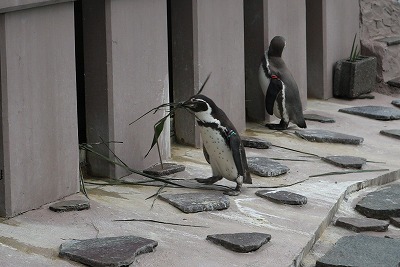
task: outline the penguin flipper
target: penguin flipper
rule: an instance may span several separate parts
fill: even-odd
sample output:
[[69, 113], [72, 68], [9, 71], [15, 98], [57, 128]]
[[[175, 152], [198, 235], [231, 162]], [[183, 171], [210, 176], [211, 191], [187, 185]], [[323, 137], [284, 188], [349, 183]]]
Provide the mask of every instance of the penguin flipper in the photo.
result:
[[204, 145], [203, 146], [203, 153], [206, 160], [209, 164], [211, 164], [210, 161], [210, 157]]
[[235, 165], [237, 169], [239, 175], [243, 176], [243, 182], [247, 184], [252, 184], [252, 180], [248, 169], [247, 160], [244, 147], [239, 136], [237, 134], [230, 137], [229, 141]]
[[280, 92], [282, 91], [283, 87], [282, 81], [276, 78], [271, 78], [270, 81], [266, 94], [265, 101], [266, 111], [267, 109], [268, 114], [273, 115], [274, 104], [277, 97]]

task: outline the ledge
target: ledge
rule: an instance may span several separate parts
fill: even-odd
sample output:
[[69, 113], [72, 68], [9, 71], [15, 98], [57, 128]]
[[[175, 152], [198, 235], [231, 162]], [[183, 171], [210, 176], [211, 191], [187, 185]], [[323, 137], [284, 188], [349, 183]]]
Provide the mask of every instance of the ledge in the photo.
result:
[[1, 1], [0, 2], [0, 14], [9, 12], [22, 10], [32, 8], [50, 5], [62, 3], [67, 2], [72, 2], [76, 0], [3, 0]]
[[391, 46], [400, 44], [400, 36], [395, 36], [391, 37], [387, 37], [380, 39], [378, 39], [378, 41], [386, 43], [387, 46]]

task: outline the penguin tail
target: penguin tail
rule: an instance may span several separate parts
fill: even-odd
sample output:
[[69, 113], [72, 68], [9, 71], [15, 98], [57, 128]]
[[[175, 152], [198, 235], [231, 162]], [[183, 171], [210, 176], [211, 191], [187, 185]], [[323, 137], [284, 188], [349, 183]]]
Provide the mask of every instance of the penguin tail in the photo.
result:
[[296, 124], [298, 127], [303, 128], [307, 128], [307, 126], [305, 120], [303, 119], [302, 121]]

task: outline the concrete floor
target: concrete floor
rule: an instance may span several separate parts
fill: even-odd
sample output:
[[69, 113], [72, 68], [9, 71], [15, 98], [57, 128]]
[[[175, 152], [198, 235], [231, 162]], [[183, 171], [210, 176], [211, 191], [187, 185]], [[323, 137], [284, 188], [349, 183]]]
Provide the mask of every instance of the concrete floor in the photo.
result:
[[[295, 126], [284, 132], [267, 130], [263, 125], [249, 124], [245, 135], [266, 139], [276, 146], [266, 150], [261, 150], [246, 148], [247, 156], [261, 156], [284, 159], [300, 159], [305, 161], [278, 160], [290, 168], [289, 173], [278, 177], [268, 178], [253, 175], [253, 184], [244, 186], [241, 196], [230, 197], [231, 204], [229, 209], [221, 211], [185, 214], [165, 202], [146, 198], [156, 193], [159, 187], [129, 185], [87, 185], [91, 203], [91, 209], [77, 212], [55, 213], [49, 210], [47, 205], [7, 220], [0, 220], [0, 266], [81, 266], [77, 263], [57, 258], [59, 245], [67, 240], [124, 235], [135, 235], [156, 240], [159, 244], [154, 252], [138, 256], [135, 261], [134, 266], [299, 266], [303, 258], [305, 266], [313, 266], [313, 262], [325, 250], [314, 247], [313, 254], [306, 255], [330, 224], [344, 199], [352, 198], [362, 188], [373, 189], [377, 186], [400, 179], [400, 140], [381, 135], [378, 132], [383, 129], [400, 129], [400, 121], [379, 121], [337, 112], [339, 108], [361, 105], [381, 105], [391, 107], [391, 101], [400, 96], [390, 96], [375, 94], [376, 98], [372, 100], [356, 100], [350, 101], [334, 99], [327, 101], [309, 100], [306, 113], [316, 113], [334, 118], [337, 123], [329, 124], [307, 121], [308, 129], [324, 129], [363, 137], [364, 141], [360, 146], [351, 145], [316, 143], [305, 141], [294, 135]], [[271, 241], [254, 253], [242, 254], [229, 251], [206, 240], [206, 236], [212, 233], [263, 232], [273, 235]], [[315, 158], [296, 152], [276, 147], [280, 146], [324, 156], [333, 155], [347, 155], [364, 157], [369, 161], [363, 169], [388, 169], [387, 171], [313, 177], [308, 176], [343, 170]], [[187, 147], [174, 146], [172, 162], [186, 164], [186, 171], [173, 176], [183, 178], [206, 177], [210, 175], [211, 171], [200, 150]], [[280, 186], [288, 186], [281, 189], [301, 194], [308, 198], [308, 203], [301, 207], [276, 204], [256, 196], [257, 187]], [[151, 219], [168, 222], [206, 226], [203, 228], [176, 226], [146, 222], [116, 222], [115, 219]], [[162, 192], [179, 193], [197, 190], [166, 188]], [[400, 235], [400, 229], [390, 227], [391, 234]], [[66, 199], [78, 199], [84, 197], [78, 193]], [[219, 183], [234, 187], [234, 183], [224, 180]]]

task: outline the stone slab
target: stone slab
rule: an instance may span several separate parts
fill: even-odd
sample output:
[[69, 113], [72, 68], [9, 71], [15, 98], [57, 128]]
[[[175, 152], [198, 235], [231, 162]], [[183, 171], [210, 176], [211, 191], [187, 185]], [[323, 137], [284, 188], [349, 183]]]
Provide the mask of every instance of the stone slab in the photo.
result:
[[306, 120], [315, 121], [323, 123], [333, 123], [336, 121], [332, 118], [316, 114], [304, 114], [304, 119]]
[[381, 237], [376, 237], [364, 235], [357, 235], [355, 236], [346, 236], [339, 239], [332, 249], [327, 252], [324, 256], [317, 260], [316, 267], [353, 267], [357, 266], [368, 267], [396, 267], [400, 261], [400, 240]]
[[339, 112], [362, 116], [365, 117], [378, 120], [396, 120], [400, 119], [400, 110], [392, 107], [376, 106], [360, 106], [356, 107], [346, 108], [339, 109]]
[[387, 46], [390, 46], [400, 44], [400, 36], [395, 36], [391, 37], [386, 37], [379, 39], [378, 40], [378, 41], [386, 43]]
[[273, 202], [281, 204], [296, 205], [305, 205], [307, 202], [307, 197], [304, 196], [299, 194], [287, 191], [281, 190], [277, 191], [275, 190], [260, 190], [255, 193], [255, 194], [260, 197], [265, 198]]
[[386, 187], [380, 190], [375, 191], [368, 194], [362, 199], [357, 203], [355, 209], [362, 214], [369, 217], [380, 219], [388, 219], [391, 217], [400, 217], [400, 185], [399, 184]]
[[400, 77], [387, 81], [387, 84], [393, 87], [395, 87], [400, 88]]
[[90, 208], [90, 202], [87, 200], [68, 200], [66, 201], [59, 201], [49, 206], [49, 209], [55, 212], [59, 212], [76, 211], [85, 210]]
[[76, 240], [63, 243], [60, 247], [59, 255], [60, 257], [69, 259], [86, 265], [99, 267], [104, 266], [128, 266], [133, 263], [136, 256], [145, 253], [152, 252], [158, 244], [157, 242], [153, 240], [135, 236], [120, 236], [118, 237], [111, 237], [82, 240]]
[[391, 137], [395, 138], [400, 139], [400, 129], [392, 129], [388, 130], [382, 130], [381, 129], [380, 134]]
[[295, 134], [300, 137], [308, 141], [315, 142], [330, 143], [334, 143], [351, 144], [358, 145], [364, 141], [365, 140], [361, 137], [354, 136], [341, 133], [333, 132], [334, 131], [322, 130], [314, 129], [312, 130], [299, 130], [295, 131]]
[[286, 166], [276, 161], [269, 159], [265, 157], [249, 157], [248, 159], [247, 157], [248, 166], [251, 173], [264, 177], [269, 177], [281, 175], [287, 173], [290, 169]]
[[375, 97], [375, 96], [369, 93], [365, 93], [367, 94], [362, 94], [356, 97], [358, 99], [374, 99]]
[[390, 223], [394, 226], [400, 228], [400, 217], [390, 217]]
[[[400, 108], [400, 99], [396, 99], [392, 101], [391, 104], [395, 106]], [[400, 84], [399, 82], [399, 86], [400, 88]]]
[[336, 220], [335, 225], [339, 227], [341, 227], [357, 232], [370, 231], [383, 232], [388, 230], [389, 223], [386, 221], [375, 219], [369, 218], [341, 217]]
[[252, 137], [242, 136], [241, 138], [244, 146], [247, 147], [259, 149], [269, 149], [272, 144], [266, 140], [258, 138]]
[[251, 232], [253, 233], [242, 233], [226, 234], [222, 234], [208, 235], [207, 240], [211, 241], [216, 244], [220, 245], [228, 249], [233, 251], [242, 253], [246, 253], [258, 250], [261, 246], [269, 242], [271, 238], [271, 235], [263, 233]]
[[193, 213], [207, 211], [221, 210], [229, 208], [230, 202], [228, 197], [222, 193], [218, 192], [212, 192], [208, 193], [194, 193], [172, 194], [163, 194], [158, 197], [167, 202], [177, 208], [186, 213]]
[[185, 166], [183, 165], [172, 163], [163, 163], [163, 165], [162, 166], [159, 162], [158, 164], [156, 164], [147, 169], [143, 170], [143, 172], [151, 175], [158, 176], [165, 176], [170, 175], [175, 173], [184, 171], [185, 170]]
[[326, 156], [328, 157], [323, 157], [322, 160], [331, 164], [344, 168], [348, 168], [361, 169], [364, 164], [366, 164], [366, 159], [361, 157], [349, 156]]

